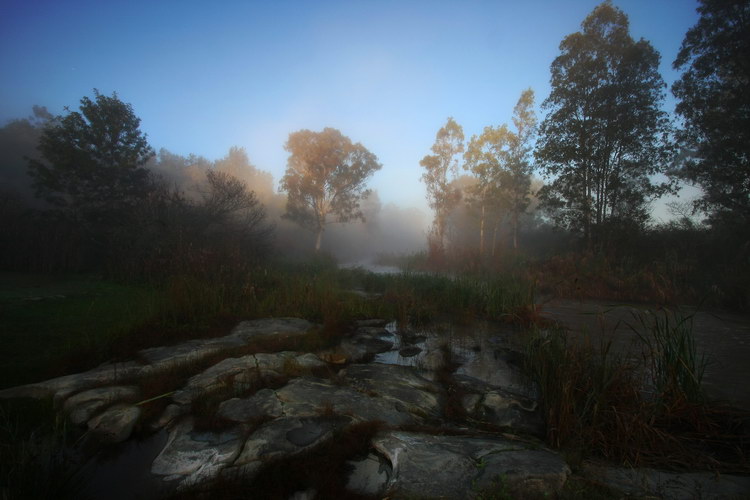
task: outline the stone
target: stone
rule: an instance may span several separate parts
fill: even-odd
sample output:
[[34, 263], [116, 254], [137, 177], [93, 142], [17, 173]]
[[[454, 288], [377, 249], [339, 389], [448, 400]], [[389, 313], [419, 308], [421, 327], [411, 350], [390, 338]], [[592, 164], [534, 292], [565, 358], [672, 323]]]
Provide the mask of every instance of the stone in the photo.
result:
[[562, 488], [570, 471], [561, 456], [539, 446], [534, 447], [506, 439], [468, 436], [439, 436], [397, 431], [379, 433], [373, 440], [373, 447], [391, 462], [393, 474], [388, 486], [389, 495], [399, 497], [433, 497], [462, 499], [489, 488], [500, 478], [509, 486], [528, 493], [552, 496]]
[[306, 320], [298, 318], [271, 318], [269, 319], [264, 319], [241, 322], [234, 328], [228, 337], [239, 339], [244, 343], [260, 338], [271, 337], [283, 339], [289, 339], [305, 335], [316, 325]]
[[422, 349], [418, 347], [414, 346], [407, 346], [407, 347], [400, 348], [399, 353], [401, 356], [406, 358], [415, 356], [422, 352]]
[[181, 421], [171, 429], [167, 443], [161, 452], [152, 463], [151, 472], [169, 482], [175, 482], [178, 488], [194, 485], [215, 478], [223, 468], [233, 463], [239, 454], [243, 443], [243, 430], [239, 427], [219, 432], [195, 431], [192, 418], [188, 417]]
[[379, 455], [370, 452], [364, 459], [346, 462], [352, 470], [347, 479], [346, 489], [354, 493], [366, 496], [382, 498], [386, 491], [393, 472], [390, 464]]
[[472, 377], [461, 375], [455, 375], [454, 380], [467, 394], [462, 397], [462, 404], [469, 418], [479, 422], [505, 428], [511, 428], [515, 431], [527, 433], [539, 437], [543, 437], [545, 430], [543, 417], [536, 401], [521, 395], [515, 394], [498, 387], [492, 386]]
[[345, 427], [351, 423], [351, 419], [340, 416], [320, 416], [318, 417], [282, 417], [266, 423], [257, 429], [246, 441], [241, 452], [234, 463], [234, 467], [244, 467], [250, 464], [249, 470], [254, 471], [258, 469], [259, 464], [291, 457], [307, 451], [328, 441], [334, 437], [334, 432]]
[[248, 422], [266, 417], [276, 418], [283, 415], [283, 407], [276, 394], [273, 390], [266, 388], [258, 391], [252, 396], [245, 398], [233, 398], [221, 403], [218, 408], [217, 414], [225, 419], [237, 422]]
[[113, 444], [121, 442], [127, 439], [131, 434], [133, 429], [141, 414], [141, 408], [131, 405], [115, 405], [88, 421], [88, 429], [102, 442]]
[[379, 397], [396, 403], [397, 407], [416, 415], [420, 415], [425, 418], [432, 419], [440, 418], [443, 399], [441, 386], [421, 376], [415, 368], [404, 366], [376, 363], [351, 365], [340, 372], [347, 384], [366, 394]]
[[81, 425], [85, 423], [98, 412], [114, 403], [123, 402], [136, 402], [140, 395], [140, 389], [136, 386], [113, 386], [111, 387], [104, 387], [87, 390], [76, 394], [68, 398], [63, 405], [63, 411], [67, 414], [70, 421], [75, 425]]
[[394, 402], [360, 392], [351, 387], [336, 385], [327, 380], [310, 377], [302, 377], [291, 381], [283, 387], [275, 391], [275, 395], [282, 404], [284, 415], [297, 417], [330, 414], [345, 415], [359, 422], [380, 421], [390, 425], [416, 424], [423, 421], [421, 415], [425, 410], [415, 413], [409, 413], [405, 407]]

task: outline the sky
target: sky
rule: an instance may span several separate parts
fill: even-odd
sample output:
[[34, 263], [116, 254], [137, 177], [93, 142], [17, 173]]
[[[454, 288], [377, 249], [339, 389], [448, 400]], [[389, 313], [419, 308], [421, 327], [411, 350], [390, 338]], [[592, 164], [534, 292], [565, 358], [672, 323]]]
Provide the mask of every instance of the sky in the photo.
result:
[[[131, 104], [152, 147], [184, 155], [195, 153], [213, 160], [225, 155], [232, 146], [244, 147], [254, 165], [273, 174], [277, 187], [289, 154], [282, 148], [290, 132], [334, 127], [375, 154], [384, 167], [369, 182], [383, 201], [428, 211], [419, 160], [428, 153], [436, 133], [450, 115], [463, 127], [467, 140], [486, 126], [511, 122], [512, 109], [524, 88], [534, 89], [538, 107], [549, 93], [549, 68], [565, 35], [578, 31], [583, 20], [600, 2], [595, 0], [395, 1], [154, 1], [0, 0], [0, 123], [30, 115], [33, 104], [46, 106], [54, 114], [63, 113], [65, 105], [76, 110], [82, 96], [93, 96], [94, 87], [107, 96], [115, 91], [122, 100]], [[661, 74], [669, 85], [679, 76], [670, 68], [687, 30], [697, 22], [696, 0], [619, 0], [612, 2], [629, 16], [631, 36], [648, 40], [661, 53]], [[664, 109], [672, 113], [675, 101], [668, 96]]]

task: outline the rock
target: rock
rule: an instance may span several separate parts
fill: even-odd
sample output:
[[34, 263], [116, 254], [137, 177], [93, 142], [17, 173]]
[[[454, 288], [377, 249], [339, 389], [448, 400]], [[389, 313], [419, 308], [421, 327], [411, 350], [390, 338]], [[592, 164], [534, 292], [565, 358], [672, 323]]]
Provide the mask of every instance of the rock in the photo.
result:
[[454, 375], [454, 381], [467, 393], [462, 399], [462, 404], [469, 418], [493, 426], [510, 428], [542, 438], [545, 432], [543, 417], [536, 401], [487, 384], [470, 376]]
[[626, 468], [600, 467], [588, 465], [584, 467], [584, 475], [626, 495], [639, 497], [652, 496], [668, 500], [678, 500], [699, 498], [708, 500], [721, 499], [747, 498], [750, 491], [750, 477], [704, 472], [696, 472], [678, 473], [661, 471], [649, 468], [631, 469]]
[[136, 386], [115, 386], [111, 387], [105, 387], [87, 390], [76, 394], [68, 398], [63, 405], [63, 411], [67, 414], [70, 421], [75, 425], [81, 425], [85, 423], [95, 414], [101, 410], [114, 403], [121, 402], [135, 402], [140, 396], [140, 389]]
[[347, 464], [353, 469], [347, 479], [346, 489], [357, 494], [366, 496], [382, 498], [386, 491], [393, 472], [389, 463], [381, 457], [374, 453], [370, 453], [364, 459], [356, 461], [348, 461]]
[[142, 365], [134, 361], [119, 363], [106, 363], [86, 372], [58, 377], [42, 382], [15, 387], [0, 391], [0, 398], [5, 399], [9, 398], [28, 397], [38, 399], [43, 399], [51, 397], [58, 403], [77, 392], [101, 386], [116, 385], [122, 381], [135, 379], [143, 377], [151, 373], [151, 368]]
[[185, 415], [189, 410], [189, 407], [175, 404], [169, 404], [164, 410], [157, 420], [156, 420], [149, 425], [149, 428], [154, 431], [164, 428], [179, 417]]
[[364, 361], [376, 354], [388, 351], [393, 348], [393, 342], [383, 338], [391, 335], [385, 328], [371, 327], [361, 327], [356, 330], [352, 336], [342, 340], [339, 347], [334, 351], [345, 355], [350, 360], [354, 362], [359, 362]]
[[418, 347], [414, 346], [406, 346], [408, 347], [401, 348], [399, 351], [399, 355], [406, 358], [415, 356], [422, 352], [422, 349]]
[[352, 420], [348, 418], [339, 416], [327, 417], [283, 417], [264, 424], [255, 431], [247, 440], [240, 454], [234, 462], [234, 467], [241, 467], [243, 472], [252, 474], [264, 463], [291, 457], [299, 454], [324, 443], [334, 437], [334, 432], [347, 426]]
[[118, 443], [127, 439], [130, 435], [141, 414], [141, 410], [139, 407], [130, 405], [117, 405], [110, 408], [88, 421], [88, 429], [101, 441], [107, 443]]
[[275, 391], [266, 388], [260, 390], [255, 394], [247, 398], [233, 398], [221, 403], [218, 408], [218, 415], [228, 420], [239, 422], [248, 422], [256, 419], [268, 417], [276, 418], [283, 415], [283, 408], [281, 403], [276, 395]]
[[237, 358], [228, 358], [221, 361], [189, 379], [185, 387], [172, 395], [172, 399], [179, 404], [189, 404], [198, 397], [224, 389], [236, 392], [241, 392], [251, 387], [264, 379], [281, 377], [287, 370], [296, 374], [307, 372], [314, 368], [326, 367], [325, 363], [312, 353], [302, 354], [294, 352], [285, 351], [277, 353], [265, 353], [253, 354]]
[[491, 438], [464, 436], [437, 436], [396, 431], [377, 434], [372, 445], [392, 463], [393, 471], [388, 490], [390, 494], [400, 497], [432, 497], [464, 499], [473, 492], [480, 492], [490, 487], [500, 478], [510, 487], [526, 493], [542, 495], [553, 495], [562, 488], [570, 471], [564, 461], [559, 455], [540, 447], [533, 447], [501, 438]]
[[378, 327], [383, 328], [391, 322], [389, 320], [381, 319], [367, 319], [365, 320], [358, 320], [354, 322], [356, 327]]
[[164, 448], [152, 463], [151, 472], [156, 475], [163, 476], [165, 481], [175, 482], [178, 488], [192, 485], [207, 481], [217, 476], [222, 469], [233, 462], [239, 454], [243, 443], [243, 432], [240, 427], [220, 432], [199, 432], [194, 430], [192, 417], [184, 419], [170, 431], [169, 438]]
[[536, 397], [536, 392], [532, 384], [522, 372], [517, 358], [522, 355], [508, 349], [486, 349], [479, 351], [473, 351], [465, 352], [466, 357], [456, 371], [456, 375], [466, 375], [482, 381], [489, 385], [502, 388], [507, 391], [527, 397], [532, 399]]
[[425, 418], [439, 418], [441, 414], [442, 400], [441, 387], [437, 384], [424, 378], [412, 367], [376, 363], [352, 365], [343, 370], [341, 374], [347, 384], [366, 394], [379, 397], [396, 403], [396, 407]]
[[391, 401], [362, 393], [351, 387], [336, 385], [327, 380], [309, 377], [301, 377], [293, 380], [283, 387], [275, 391], [275, 395], [282, 404], [283, 411], [286, 416], [304, 417], [334, 414], [339, 415], [345, 415], [359, 422], [372, 421], [380, 421], [392, 425], [400, 425], [422, 423], [421, 415], [409, 413], [406, 408]]

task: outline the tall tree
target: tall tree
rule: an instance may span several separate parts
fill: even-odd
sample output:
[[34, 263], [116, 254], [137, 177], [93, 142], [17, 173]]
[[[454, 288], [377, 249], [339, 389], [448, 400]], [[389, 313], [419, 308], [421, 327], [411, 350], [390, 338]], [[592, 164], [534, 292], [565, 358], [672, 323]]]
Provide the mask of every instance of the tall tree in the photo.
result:
[[334, 128], [326, 128], [321, 132], [303, 130], [291, 133], [284, 148], [290, 153], [285, 174], [281, 181], [280, 188], [287, 193], [286, 217], [313, 231], [316, 236], [315, 249], [319, 252], [325, 225], [334, 222], [347, 222], [358, 219], [365, 220], [359, 204], [370, 192], [366, 188], [366, 182], [373, 173], [381, 168], [376, 156], [359, 143], [353, 144], [350, 139]]
[[673, 64], [674, 68], [685, 71], [671, 89], [679, 101], [675, 111], [684, 118], [684, 128], [679, 135], [689, 152], [680, 172], [684, 178], [702, 187], [704, 192], [696, 207], [712, 212], [726, 211], [749, 218], [750, 212], [750, 0], [700, 0], [699, 12], [700, 17], [696, 25], [687, 32], [677, 57]]
[[660, 107], [664, 98], [665, 83], [658, 72], [659, 54], [647, 40], [634, 41], [629, 34], [629, 23], [626, 15], [608, 1], [598, 5], [582, 23], [582, 31], [566, 36], [560, 44], [561, 53], [551, 64], [551, 93], [542, 106], [549, 112], [541, 125], [536, 158], [549, 182], [541, 191], [540, 197], [557, 224], [582, 233], [589, 249], [607, 242], [607, 229], [616, 221], [636, 221], [644, 223], [647, 217], [646, 202], [665, 193], [669, 185], [653, 183], [650, 176], [664, 170], [668, 162], [669, 121]]
[[515, 132], [510, 130], [506, 124], [496, 127], [485, 127], [481, 136], [473, 136], [466, 151], [464, 167], [470, 170], [479, 179], [473, 194], [480, 206], [480, 255], [485, 250], [485, 217], [490, 207], [498, 207], [511, 216], [512, 244], [514, 249], [518, 249], [518, 231], [520, 218], [529, 204], [532, 166], [530, 160], [531, 146], [536, 124], [534, 109], [534, 92], [530, 89], [523, 91], [514, 109], [513, 120]]
[[460, 200], [460, 192], [451, 187], [451, 181], [457, 177], [460, 157], [464, 150], [464, 136], [462, 127], [450, 116], [445, 125], [437, 132], [435, 142], [431, 148], [433, 155], [427, 155], [420, 161], [420, 165], [426, 170], [421, 177], [426, 186], [429, 205], [435, 212], [433, 227], [433, 233], [440, 251], [444, 250], [444, 245], [447, 216]]
[[149, 172], [144, 166], [153, 153], [144, 133], [139, 130], [140, 120], [134, 113], [131, 105], [122, 102], [116, 94], [105, 96], [94, 90], [95, 100], [82, 97], [80, 111], [69, 112], [48, 122], [41, 135], [38, 148], [42, 156], [42, 160], [33, 159], [29, 161], [29, 169], [37, 195], [81, 222], [100, 223], [106, 219], [110, 221], [126, 207], [131, 207], [146, 195], [150, 186]]

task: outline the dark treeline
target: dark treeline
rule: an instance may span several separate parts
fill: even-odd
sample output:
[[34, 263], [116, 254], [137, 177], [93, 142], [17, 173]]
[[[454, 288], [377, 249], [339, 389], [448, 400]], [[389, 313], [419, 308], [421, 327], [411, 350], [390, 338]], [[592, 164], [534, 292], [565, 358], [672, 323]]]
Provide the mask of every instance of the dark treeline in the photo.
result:
[[[422, 264], [433, 269], [485, 269], [530, 261], [526, 271], [546, 289], [561, 293], [663, 301], [704, 300], [744, 309], [750, 302], [750, 134], [748, 1], [702, 0], [698, 24], [688, 31], [674, 65], [683, 75], [670, 90], [678, 98], [677, 117], [671, 118], [663, 109], [667, 88], [658, 70], [660, 56], [647, 40], [631, 38], [627, 16], [609, 1], [597, 6], [577, 31], [564, 38], [551, 68], [551, 92], [541, 104], [544, 116], [536, 118], [534, 90], [524, 90], [511, 114], [511, 123], [485, 127], [482, 133], [466, 139], [461, 126], [450, 117], [420, 164], [434, 220], [426, 239], [422, 213], [382, 204], [366, 182], [382, 166], [374, 154], [335, 129], [293, 131], [284, 147], [289, 153], [287, 169], [276, 190], [273, 176], [255, 167], [243, 148], [231, 147], [226, 156], [213, 161], [197, 155], [183, 156], [149, 146], [133, 108], [113, 94], [82, 98], [79, 109], [58, 117], [35, 105], [32, 117], [11, 121], [0, 129], [0, 267], [10, 270], [102, 272], [116, 277], [150, 278], [193, 272], [215, 276], [250, 268], [272, 256], [324, 250], [343, 260], [361, 259], [379, 253], [406, 254], [428, 246]], [[655, 225], [651, 217], [652, 202], [677, 190], [681, 181], [701, 187], [703, 195], [692, 205], [672, 204], [673, 220]]]

